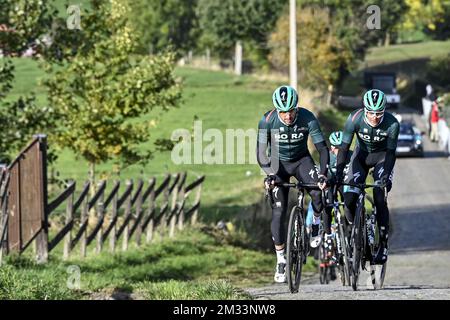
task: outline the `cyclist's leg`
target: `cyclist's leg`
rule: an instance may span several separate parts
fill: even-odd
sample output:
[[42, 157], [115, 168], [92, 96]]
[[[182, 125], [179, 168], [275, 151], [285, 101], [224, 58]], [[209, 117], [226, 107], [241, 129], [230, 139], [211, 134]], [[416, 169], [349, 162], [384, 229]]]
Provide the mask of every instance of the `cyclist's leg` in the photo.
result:
[[[366, 164], [367, 153], [362, 151], [358, 148], [356, 148], [349, 165], [348, 171], [345, 177], [344, 182], [349, 183], [364, 183], [366, 179], [368, 170]], [[353, 224], [354, 217], [358, 198], [361, 191], [359, 188], [348, 186], [344, 186], [344, 193], [345, 213], [347, 220], [350, 224]]]
[[330, 189], [329, 189], [325, 191], [325, 195], [327, 199], [327, 204], [330, 204], [330, 206], [325, 207], [323, 219], [324, 225], [324, 229], [326, 234], [330, 235], [331, 233], [332, 213], [332, 208], [331, 204], [333, 203], [333, 195]]
[[[386, 202], [385, 201], [385, 193], [383, 188], [374, 188], [373, 191], [374, 200], [377, 214], [376, 215], [377, 223], [379, 228], [380, 240], [380, 248], [377, 255], [375, 259], [376, 262], [384, 262], [387, 258], [388, 237], [389, 231], [389, 210]], [[373, 174], [375, 181], [379, 180], [383, 173], [384, 169], [384, 156], [380, 155], [383, 159], [375, 165]], [[390, 177], [391, 183], [393, 178], [393, 172]]]
[[[304, 183], [309, 184], [318, 184], [318, 172], [313, 160], [309, 154], [300, 159], [298, 165], [293, 173], [295, 175], [296, 179]], [[320, 218], [322, 210], [323, 209], [321, 191], [319, 190], [307, 190], [312, 200], [312, 204], [315, 218]]]
[[[273, 198], [272, 209], [272, 215], [271, 228], [272, 238], [274, 242], [277, 262], [274, 278], [275, 282], [282, 283], [286, 281], [285, 270], [286, 263], [285, 252], [285, 248], [286, 234], [284, 226], [284, 221], [286, 216], [288, 199], [288, 188], [277, 186], [271, 190]], [[289, 181], [289, 177], [281, 164], [277, 175], [282, 181], [287, 182]]]
[[310, 228], [313, 222], [313, 209], [311, 201], [308, 206], [306, 221], [306, 227], [309, 228]]
[[288, 199], [288, 188], [282, 187], [275, 187], [272, 191], [273, 199], [274, 201], [272, 211], [272, 217], [271, 226], [272, 238], [274, 242], [276, 249], [280, 250], [284, 248], [286, 236], [284, 228], [284, 221], [286, 216]]

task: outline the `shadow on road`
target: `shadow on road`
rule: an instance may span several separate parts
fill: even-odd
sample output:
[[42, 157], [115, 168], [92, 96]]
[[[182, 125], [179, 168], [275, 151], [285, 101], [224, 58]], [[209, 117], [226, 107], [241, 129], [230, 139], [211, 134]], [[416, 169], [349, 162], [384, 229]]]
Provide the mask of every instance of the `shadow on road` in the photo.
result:
[[[450, 204], [433, 205], [431, 204], [417, 207], [396, 208], [394, 212], [396, 222], [394, 223], [391, 242], [391, 253], [397, 253], [418, 251], [439, 250], [450, 250]], [[421, 232], [424, 230], [429, 230], [426, 232]]]
[[426, 151], [425, 149], [424, 156], [426, 158], [447, 158], [447, 154], [443, 151], [436, 150], [430, 151]]

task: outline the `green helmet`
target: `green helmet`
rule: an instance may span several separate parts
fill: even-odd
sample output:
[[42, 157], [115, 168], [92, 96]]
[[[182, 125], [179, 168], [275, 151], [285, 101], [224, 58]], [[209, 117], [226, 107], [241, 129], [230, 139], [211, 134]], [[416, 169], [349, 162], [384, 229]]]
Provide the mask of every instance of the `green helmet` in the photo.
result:
[[380, 112], [384, 112], [385, 111], [386, 103], [386, 97], [384, 93], [380, 90], [376, 89], [373, 89], [366, 92], [363, 98], [363, 103], [366, 111]]
[[338, 147], [339, 146], [342, 144], [343, 132], [341, 131], [334, 131], [336, 132], [332, 132], [329, 137], [329, 140], [332, 146]]
[[282, 86], [276, 89], [273, 94], [272, 98], [273, 102], [273, 104], [278, 111], [285, 112], [289, 111], [296, 107], [298, 102], [298, 95], [296, 91], [293, 87], [289, 86], [285, 85], [287, 86]]

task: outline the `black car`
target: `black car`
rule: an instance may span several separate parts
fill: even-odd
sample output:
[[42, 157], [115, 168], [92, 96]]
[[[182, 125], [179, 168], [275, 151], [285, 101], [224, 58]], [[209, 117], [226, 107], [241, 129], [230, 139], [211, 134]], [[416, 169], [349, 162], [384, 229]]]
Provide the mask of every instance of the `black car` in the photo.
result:
[[424, 155], [423, 146], [422, 134], [420, 130], [416, 128], [412, 122], [400, 122], [400, 130], [396, 152], [397, 156], [417, 156], [421, 157]]

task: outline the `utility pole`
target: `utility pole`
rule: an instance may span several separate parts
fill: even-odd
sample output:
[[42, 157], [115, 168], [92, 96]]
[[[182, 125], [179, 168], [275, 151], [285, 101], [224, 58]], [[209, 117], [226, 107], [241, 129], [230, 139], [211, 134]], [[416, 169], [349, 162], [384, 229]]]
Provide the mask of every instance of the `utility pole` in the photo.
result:
[[290, 0], [290, 33], [289, 31], [290, 39], [290, 85], [297, 90], [298, 83], [297, 78], [297, 42], [296, 19], [296, 0]]
[[239, 76], [242, 75], [242, 58], [243, 50], [241, 41], [237, 41], [236, 43], [235, 52], [235, 74]]

